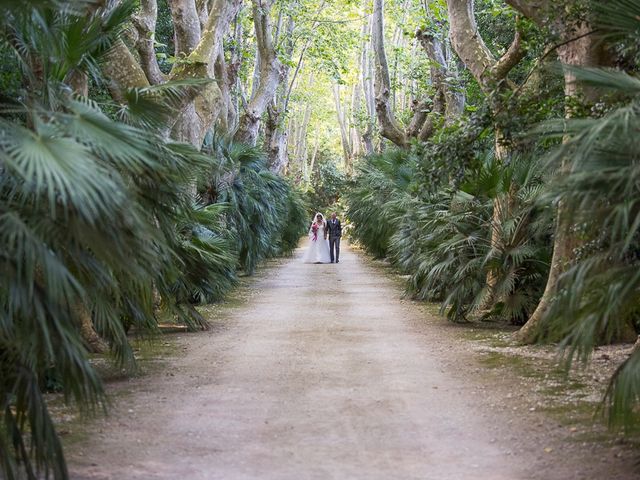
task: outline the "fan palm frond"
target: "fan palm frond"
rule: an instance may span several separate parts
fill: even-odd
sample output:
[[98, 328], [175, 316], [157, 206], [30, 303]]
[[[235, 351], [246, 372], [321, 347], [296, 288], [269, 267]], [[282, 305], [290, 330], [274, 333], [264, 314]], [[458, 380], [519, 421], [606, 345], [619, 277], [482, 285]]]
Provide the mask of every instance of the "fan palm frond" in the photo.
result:
[[172, 80], [159, 85], [152, 85], [147, 87], [130, 89], [123, 93], [124, 104], [119, 107], [118, 116], [123, 122], [147, 129], [164, 129], [170, 124], [172, 119], [177, 118], [181, 108], [213, 81], [209, 79], [191, 78], [182, 80]]

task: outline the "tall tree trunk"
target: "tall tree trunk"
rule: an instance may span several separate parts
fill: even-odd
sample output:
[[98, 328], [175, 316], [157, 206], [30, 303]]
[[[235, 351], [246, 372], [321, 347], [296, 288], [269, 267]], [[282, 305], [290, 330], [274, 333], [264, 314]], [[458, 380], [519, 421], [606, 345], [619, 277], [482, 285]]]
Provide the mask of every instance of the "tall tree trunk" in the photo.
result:
[[[375, 126], [376, 117], [375, 108], [375, 101], [373, 79], [374, 77], [370, 46], [366, 39], [371, 34], [372, 22], [371, 19], [367, 22], [363, 22], [362, 39], [362, 52], [360, 62], [360, 81], [364, 99], [364, 103], [366, 114], [366, 123], [365, 128], [362, 134], [362, 139], [366, 155], [374, 153], [373, 137]], [[365, 7], [368, 2], [365, 0]]]
[[[176, 34], [176, 50], [185, 57], [185, 61], [176, 63], [167, 77], [168, 80], [182, 80], [190, 78], [214, 78], [214, 63], [224, 35], [240, 7], [242, 0], [210, 0], [205, 29], [200, 29], [200, 17], [193, 1], [181, 0], [172, 0], [171, 6]], [[180, 114], [175, 116], [175, 124], [167, 126], [172, 129], [172, 136], [177, 140], [192, 143], [196, 148], [200, 148], [206, 131], [210, 128], [221, 109], [220, 90], [214, 81], [196, 92], [193, 97], [185, 96]], [[110, 91], [116, 100], [122, 100], [122, 91], [134, 87], [145, 87], [151, 83], [144, 70], [122, 41], [118, 41], [109, 51], [102, 66], [104, 72], [109, 81]], [[198, 34], [197, 40], [194, 33]]]
[[345, 165], [347, 165], [351, 156], [351, 151], [349, 141], [348, 129], [346, 123], [346, 117], [341, 104], [339, 84], [334, 84], [332, 89], [333, 93], [335, 108], [340, 130], [343, 153], [343, 158]]
[[138, 34], [135, 46], [140, 58], [140, 63], [142, 68], [146, 75], [149, 82], [154, 85], [164, 83], [165, 77], [161, 71], [157, 60], [155, 48], [155, 34], [157, 19], [157, 11], [158, 9], [156, 0], [141, 0], [139, 10], [132, 20]]
[[451, 50], [449, 39], [446, 39], [445, 49], [447, 61], [447, 70], [446, 74], [447, 82], [447, 87], [445, 91], [446, 102], [445, 119], [445, 125], [449, 125], [459, 119], [464, 112], [466, 100], [464, 90], [462, 87], [458, 68], [459, 61], [455, 55]]
[[[567, 207], [566, 201], [562, 200], [558, 205], [556, 213], [556, 225], [554, 237], [552, 261], [544, 292], [535, 310], [523, 327], [516, 333], [515, 338], [522, 343], [533, 343], [536, 338], [544, 322], [546, 314], [557, 292], [558, 282], [560, 278], [575, 257], [573, 252], [578, 242], [571, 230], [574, 224]], [[557, 50], [559, 61], [565, 65], [586, 67], [601, 65], [603, 57], [603, 46], [594, 36], [589, 34], [591, 28], [589, 24], [585, 22], [576, 23], [560, 16], [555, 16], [555, 28], [561, 35], [562, 44]], [[589, 92], [580, 85], [571, 71], [565, 69], [564, 75], [565, 87], [565, 97], [569, 100], [585, 93], [588, 98]], [[513, 2], [515, 8], [532, 15], [532, 19], [542, 24], [547, 23], [547, 15], [553, 11], [553, 7], [548, 4], [545, 8], [531, 11], [523, 7], [522, 2]], [[570, 117], [574, 114], [568, 106], [564, 115]], [[568, 167], [566, 161], [562, 167], [561, 175]]]
[[259, 55], [260, 78], [254, 96], [250, 100], [239, 120], [238, 128], [234, 136], [236, 141], [250, 145], [255, 145], [257, 141], [260, 120], [268, 106], [272, 102], [279, 84], [282, 80], [283, 67], [276, 53], [272, 35], [272, 27], [270, 17], [270, 12], [273, 0], [253, 0], [253, 14], [256, 39]]
[[380, 128], [381, 135], [399, 146], [404, 147], [408, 145], [408, 139], [403, 130], [398, 123], [391, 108], [390, 102], [390, 98], [392, 91], [388, 65], [384, 44], [384, 0], [374, 0], [374, 6], [372, 20], [372, 34], [371, 38], [376, 60], [375, 75], [375, 108]]
[[[268, 163], [270, 170], [280, 174], [286, 170], [288, 163], [287, 132], [285, 123], [286, 121], [288, 97], [289, 97], [288, 84], [290, 66], [283, 65], [282, 78], [274, 100], [271, 105], [267, 108], [267, 121], [265, 125], [265, 147], [268, 157]], [[289, 15], [287, 19], [287, 25], [284, 37], [284, 52], [287, 59], [291, 58], [293, 53], [294, 45], [293, 37], [295, 24], [293, 16]], [[282, 12], [280, 12], [279, 20], [279, 24], [282, 22]], [[282, 29], [280, 24], [278, 30]]]
[[300, 164], [306, 166], [308, 154], [308, 143], [307, 139], [308, 135], [308, 126], [310, 121], [312, 109], [310, 104], [305, 105], [305, 112], [299, 131], [299, 135], [296, 137], [297, 145], [298, 156]]
[[309, 173], [307, 180], [308, 181], [313, 173], [319, 148], [319, 143], [320, 137], [319, 132], [316, 132], [316, 136], [315, 141], [313, 153], [310, 160]]
[[[447, 78], [447, 64], [443, 42], [434, 35], [418, 30], [418, 38], [431, 62], [431, 79], [435, 89], [434, 99], [412, 100], [413, 115], [406, 129], [403, 129], [395, 117], [391, 93], [391, 82], [384, 44], [384, 0], [374, 0], [371, 39], [376, 61], [375, 70], [375, 107], [381, 135], [400, 147], [406, 147], [412, 137], [425, 141], [433, 134], [438, 116], [444, 116], [447, 111], [447, 100], [457, 98], [447, 92], [451, 86]], [[476, 49], [466, 57], [475, 65], [467, 65], [472, 72], [481, 65], [496, 67], [492, 70], [483, 67], [485, 78], [476, 77], [481, 86], [487, 87], [489, 78], [495, 79], [499, 78], [504, 79], [512, 66], [511, 61], [517, 62], [521, 57], [512, 54], [520, 52], [519, 48], [497, 61], [492, 56], [483, 41], [471, 38], [470, 45], [475, 45]], [[456, 34], [459, 39], [478, 34], [473, 15], [473, 0], [450, 0], [449, 12], [456, 15], [455, 24]], [[470, 49], [458, 41], [461, 51]], [[456, 106], [452, 104], [450, 112], [457, 112]], [[515, 43], [519, 47], [519, 34]]]
[[[349, 162], [346, 166], [347, 173], [352, 173], [353, 167], [353, 159], [359, 157], [361, 154], [362, 149], [361, 138], [358, 130], [356, 127], [356, 122], [352, 120], [350, 123], [349, 132], [350, 137], [349, 141], [351, 146], [351, 155]], [[353, 84], [351, 99], [352, 99], [351, 104], [349, 118], [353, 119], [356, 114], [361, 110], [361, 105], [362, 101], [360, 83]]]
[[227, 80], [231, 90], [234, 94], [228, 113], [227, 125], [229, 126], [229, 131], [236, 131], [239, 116], [241, 93], [241, 84], [239, 72], [241, 67], [244, 47], [242, 23], [239, 18], [239, 13], [234, 20], [234, 40], [231, 52], [231, 59], [227, 69]]
[[297, 123], [299, 127], [296, 138], [298, 155], [300, 159], [304, 159], [306, 155], [306, 150], [308, 127], [310, 121], [312, 109], [310, 104], [306, 104], [304, 109], [304, 113], [301, 121]]
[[227, 74], [228, 70], [224, 54], [224, 46], [221, 44], [219, 48], [214, 67], [215, 76], [218, 87], [220, 91], [220, 101], [221, 109], [217, 118], [218, 126], [223, 133], [228, 133], [230, 129], [229, 120], [233, 102], [231, 95], [231, 88]]
[[169, 0], [169, 4], [171, 11], [174, 27], [175, 53], [176, 58], [185, 58], [194, 50], [200, 41], [201, 37], [201, 31], [200, 20], [194, 0]]

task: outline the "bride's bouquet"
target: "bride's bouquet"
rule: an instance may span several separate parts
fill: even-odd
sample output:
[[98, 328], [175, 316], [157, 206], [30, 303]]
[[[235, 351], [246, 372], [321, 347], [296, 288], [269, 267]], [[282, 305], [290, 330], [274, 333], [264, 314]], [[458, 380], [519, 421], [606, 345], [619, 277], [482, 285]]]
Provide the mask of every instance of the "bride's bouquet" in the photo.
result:
[[317, 241], [317, 239], [318, 225], [314, 222], [312, 225], [311, 229], [313, 234], [313, 238], [312, 239], [313, 241]]

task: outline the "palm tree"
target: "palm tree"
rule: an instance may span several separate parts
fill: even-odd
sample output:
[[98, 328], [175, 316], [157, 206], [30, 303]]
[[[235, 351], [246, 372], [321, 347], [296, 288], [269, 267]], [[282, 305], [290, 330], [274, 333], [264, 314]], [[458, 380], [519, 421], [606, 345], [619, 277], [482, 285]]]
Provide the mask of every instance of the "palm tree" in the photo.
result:
[[290, 254], [297, 245], [300, 237], [307, 227], [306, 209], [300, 193], [294, 189], [284, 178], [270, 171], [267, 166], [267, 157], [259, 148], [233, 144], [217, 136], [211, 146], [211, 152], [220, 159], [223, 168], [209, 179], [208, 192], [216, 192], [211, 201], [220, 202], [230, 205], [226, 218], [229, 227], [234, 233], [238, 255], [239, 268], [250, 276], [262, 260], [280, 254]]

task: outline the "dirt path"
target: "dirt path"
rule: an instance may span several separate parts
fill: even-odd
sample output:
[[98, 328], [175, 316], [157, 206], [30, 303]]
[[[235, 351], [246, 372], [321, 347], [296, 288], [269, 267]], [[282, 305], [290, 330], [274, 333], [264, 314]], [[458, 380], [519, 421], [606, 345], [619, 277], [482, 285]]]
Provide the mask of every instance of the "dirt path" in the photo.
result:
[[394, 282], [376, 272], [362, 257], [345, 247], [340, 265], [305, 265], [295, 257], [267, 270], [255, 284], [256, 293], [248, 304], [233, 309], [226, 328], [211, 333], [181, 336], [186, 354], [170, 361], [170, 375], [167, 370], [124, 384], [132, 392], [115, 401], [110, 418], [98, 422], [90, 441], [70, 450], [73, 479], [428, 479], [439, 480], [472, 479], [511, 480], [528, 479], [543, 473], [544, 478], [568, 479], [566, 468], [550, 468], [540, 459], [541, 445], [532, 446], [527, 431], [519, 429], [479, 400], [479, 382], [461, 376], [454, 359], [421, 321], [419, 309], [400, 301], [400, 291]]

